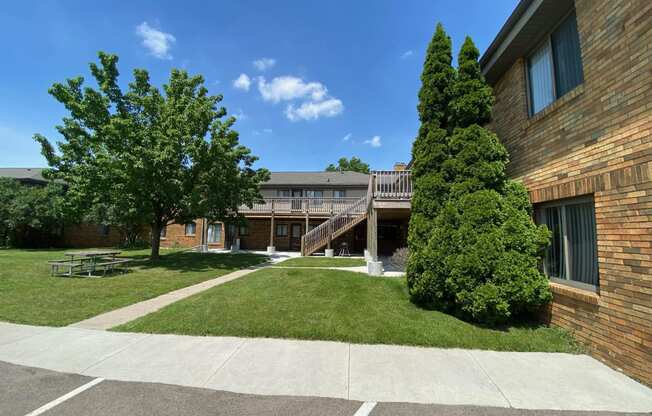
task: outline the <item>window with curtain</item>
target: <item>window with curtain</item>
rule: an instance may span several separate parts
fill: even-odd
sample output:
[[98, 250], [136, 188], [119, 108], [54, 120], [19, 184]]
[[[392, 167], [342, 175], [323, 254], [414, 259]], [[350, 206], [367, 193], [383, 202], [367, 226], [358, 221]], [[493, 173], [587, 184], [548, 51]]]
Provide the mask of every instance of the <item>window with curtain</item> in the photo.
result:
[[286, 224], [277, 224], [276, 227], [276, 236], [279, 237], [287, 237], [288, 235], [288, 225]]
[[216, 224], [210, 224], [208, 225], [207, 234], [207, 242], [210, 243], [220, 243], [222, 239], [222, 225], [218, 223]]
[[196, 229], [196, 223], [194, 222], [190, 222], [192, 223], [185, 224], [185, 234], [186, 236], [190, 236], [195, 235]]
[[528, 71], [530, 106], [531, 115], [535, 114], [583, 82], [583, 72], [581, 58], [581, 53], [575, 13], [573, 12], [546, 38], [541, 46], [535, 50], [528, 60]]
[[545, 224], [551, 232], [551, 241], [544, 258], [543, 269], [545, 274], [552, 279], [564, 282], [570, 282], [575, 286], [584, 288], [595, 289], [599, 284], [597, 249], [597, 243], [594, 202], [590, 198], [580, 198], [561, 202], [541, 204], [535, 207], [535, 216], [538, 224]]

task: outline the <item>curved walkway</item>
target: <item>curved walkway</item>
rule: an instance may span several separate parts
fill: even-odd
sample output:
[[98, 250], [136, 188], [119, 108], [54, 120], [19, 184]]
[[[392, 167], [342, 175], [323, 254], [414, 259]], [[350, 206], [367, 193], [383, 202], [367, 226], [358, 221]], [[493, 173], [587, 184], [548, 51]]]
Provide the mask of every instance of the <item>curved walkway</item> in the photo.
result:
[[252, 394], [330, 397], [371, 402], [401, 402], [488, 406], [540, 409], [647, 412], [652, 410], [652, 390], [632, 380], [585, 355], [538, 353], [519, 353], [377, 345], [361, 345], [335, 342], [139, 334], [121, 333], [66, 327], [62, 328], [40, 327], [0, 323], [0, 361], [115, 380], [156, 382]]

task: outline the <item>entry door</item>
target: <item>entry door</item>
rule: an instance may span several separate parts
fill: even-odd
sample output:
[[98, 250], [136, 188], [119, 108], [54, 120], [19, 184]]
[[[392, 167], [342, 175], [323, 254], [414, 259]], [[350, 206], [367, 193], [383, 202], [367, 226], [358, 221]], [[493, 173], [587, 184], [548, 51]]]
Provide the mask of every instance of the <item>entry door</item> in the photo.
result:
[[[293, 199], [292, 202], [292, 210], [302, 211], [302, 200], [300, 199]], [[292, 197], [295, 198], [299, 198], [303, 197], [303, 191], [300, 189], [293, 189], [292, 192]]]
[[299, 251], [301, 248], [301, 236], [302, 224], [298, 223], [291, 224], [290, 239], [290, 251]]

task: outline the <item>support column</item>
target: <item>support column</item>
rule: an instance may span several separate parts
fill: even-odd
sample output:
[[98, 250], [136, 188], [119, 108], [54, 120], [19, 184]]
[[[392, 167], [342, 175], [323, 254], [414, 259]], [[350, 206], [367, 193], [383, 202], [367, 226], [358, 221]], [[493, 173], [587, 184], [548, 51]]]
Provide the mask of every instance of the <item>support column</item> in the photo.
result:
[[368, 270], [368, 274], [373, 275], [382, 275], [383, 271], [382, 262], [378, 261], [378, 251], [377, 228], [377, 210], [372, 206], [370, 206], [367, 221], [367, 241], [368, 253], [370, 258], [367, 263]]
[[272, 255], [275, 251], [274, 240], [274, 230], [275, 232], [274, 225], [274, 200], [272, 200], [271, 209], [271, 215], [270, 236], [270, 243], [268, 247], [267, 248], [267, 252]]

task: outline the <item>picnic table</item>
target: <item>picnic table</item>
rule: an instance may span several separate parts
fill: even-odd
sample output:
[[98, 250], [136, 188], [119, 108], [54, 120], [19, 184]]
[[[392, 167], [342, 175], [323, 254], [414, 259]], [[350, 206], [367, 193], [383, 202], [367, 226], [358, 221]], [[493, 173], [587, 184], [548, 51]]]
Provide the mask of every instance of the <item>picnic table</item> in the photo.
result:
[[[82, 251], [63, 253], [68, 259], [50, 261], [51, 271], [51, 275], [60, 274], [71, 276], [74, 274], [87, 274], [90, 278], [98, 270], [102, 270], [104, 276], [108, 271], [111, 272], [120, 266], [127, 264], [132, 259], [122, 258], [115, 259], [122, 252], [115, 250], [91, 250], [89, 251]], [[63, 274], [59, 271], [63, 269]]]

